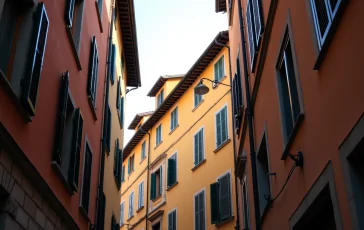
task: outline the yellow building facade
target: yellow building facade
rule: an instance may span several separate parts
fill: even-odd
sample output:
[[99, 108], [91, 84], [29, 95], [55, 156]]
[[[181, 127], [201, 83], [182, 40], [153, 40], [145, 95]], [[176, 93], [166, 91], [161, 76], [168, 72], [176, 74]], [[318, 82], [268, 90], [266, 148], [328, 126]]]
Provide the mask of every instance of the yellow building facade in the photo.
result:
[[228, 36], [226, 31], [218, 34], [187, 73], [183, 75], [169, 75], [160, 77], [147, 95], [155, 97], [156, 105], [155, 111], [136, 115], [128, 129], [135, 129], [135, 134], [123, 150], [123, 167], [125, 171], [121, 187], [121, 198], [120, 202], [121, 214], [120, 219], [121, 229], [156, 230], [162, 229], [181, 230], [187, 230], [233, 229], [235, 224], [235, 185], [233, 179], [233, 153], [231, 108], [232, 110], [230, 87], [219, 85], [212, 90], [210, 81], [206, 80], [202, 82], [210, 88], [210, 92], [202, 96], [196, 94], [194, 88], [200, 84], [201, 79], [206, 78], [230, 85], [228, 51], [222, 44], [228, 44]]

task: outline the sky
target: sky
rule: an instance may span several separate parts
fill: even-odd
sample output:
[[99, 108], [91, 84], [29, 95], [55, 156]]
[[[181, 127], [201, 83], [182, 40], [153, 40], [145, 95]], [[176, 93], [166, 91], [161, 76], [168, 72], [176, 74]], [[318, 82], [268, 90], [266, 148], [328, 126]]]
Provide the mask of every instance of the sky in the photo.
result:
[[[183, 74], [187, 72], [206, 48], [212, 41], [219, 31], [223, 31], [228, 29], [227, 14], [215, 13], [215, 0], [134, 0], [139, 55], [139, 59], [142, 87], [128, 93], [126, 100], [125, 119], [125, 126], [127, 128], [137, 113], [155, 110], [155, 98], [146, 96], [148, 92], [160, 76], [171, 74]], [[126, 129], [124, 135], [124, 145], [126, 145], [133, 136], [135, 131]]]

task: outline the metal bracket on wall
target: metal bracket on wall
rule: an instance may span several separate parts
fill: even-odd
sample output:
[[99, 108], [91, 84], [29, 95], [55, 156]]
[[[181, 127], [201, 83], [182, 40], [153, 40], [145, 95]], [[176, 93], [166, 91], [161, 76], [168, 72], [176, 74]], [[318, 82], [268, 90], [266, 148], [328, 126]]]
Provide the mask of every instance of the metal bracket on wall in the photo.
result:
[[288, 152], [288, 156], [294, 161], [295, 161], [297, 167], [302, 167], [303, 165], [303, 154], [300, 150], [296, 155], [293, 155]]

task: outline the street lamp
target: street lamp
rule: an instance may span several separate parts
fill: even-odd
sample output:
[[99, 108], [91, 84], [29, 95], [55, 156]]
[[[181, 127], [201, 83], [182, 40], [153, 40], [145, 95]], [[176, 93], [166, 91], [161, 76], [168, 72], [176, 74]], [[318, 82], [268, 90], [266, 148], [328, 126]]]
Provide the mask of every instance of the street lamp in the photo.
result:
[[199, 85], [194, 89], [196, 94], [200, 95], [204, 95], [208, 93], [209, 92], [209, 88], [204, 84], [203, 85], [203, 80], [206, 80], [211, 82], [212, 84], [212, 88], [215, 89], [219, 84], [227, 86], [231, 88], [231, 86], [220, 82], [216, 80], [212, 80], [207, 78], [202, 78], [200, 81]]

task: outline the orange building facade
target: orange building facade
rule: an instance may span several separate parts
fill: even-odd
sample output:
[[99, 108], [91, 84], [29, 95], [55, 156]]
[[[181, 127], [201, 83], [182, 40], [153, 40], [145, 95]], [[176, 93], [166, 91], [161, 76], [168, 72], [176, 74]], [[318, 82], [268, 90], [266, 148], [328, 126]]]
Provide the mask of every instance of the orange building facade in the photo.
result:
[[216, 0], [216, 12], [227, 12], [231, 55], [230, 59], [235, 81], [240, 81], [240, 85], [235, 92], [234, 99], [243, 98], [235, 106], [235, 120], [234, 125], [236, 145], [236, 176], [240, 179], [239, 200], [239, 218], [238, 229], [364, 229], [364, 201], [363, 167], [359, 166], [364, 157], [364, 107], [362, 86], [364, 82], [361, 65], [364, 58], [363, 31], [357, 29], [361, 23], [359, 19], [364, 9], [364, 2], [357, 0], [350, 1], [340, 0], [332, 1], [244, 0], [240, 1], [228, 0]]

